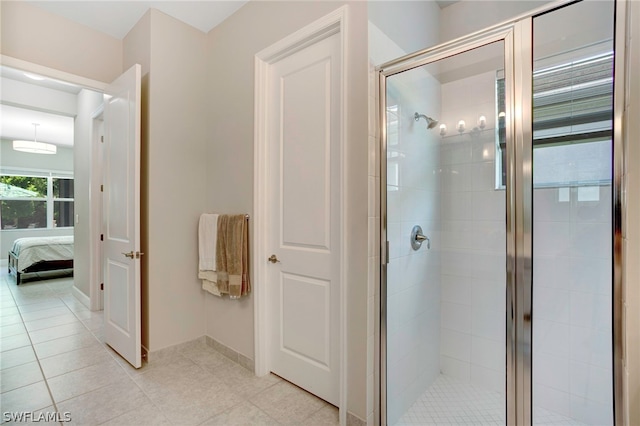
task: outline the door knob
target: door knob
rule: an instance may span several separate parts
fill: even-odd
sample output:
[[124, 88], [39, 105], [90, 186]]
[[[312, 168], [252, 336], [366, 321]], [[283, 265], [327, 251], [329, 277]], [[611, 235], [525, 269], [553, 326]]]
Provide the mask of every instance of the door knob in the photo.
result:
[[272, 254], [268, 259], [268, 261], [275, 264], [280, 262], [275, 254]]

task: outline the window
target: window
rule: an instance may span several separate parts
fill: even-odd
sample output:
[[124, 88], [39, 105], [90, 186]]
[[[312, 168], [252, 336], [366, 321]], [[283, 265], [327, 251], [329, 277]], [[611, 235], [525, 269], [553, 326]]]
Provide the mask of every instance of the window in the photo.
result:
[[[539, 68], [533, 74], [533, 139], [534, 187], [587, 186], [611, 183], [611, 153], [613, 106], [613, 52], [608, 52], [579, 59], [575, 60], [548, 58], [544, 67], [536, 64]], [[504, 149], [506, 140], [504, 117], [499, 122], [497, 150], [499, 186], [504, 187], [506, 178]], [[504, 78], [498, 74], [496, 93], [499, 113], [504, 111]], [[572, 52], [574, 58], [579, 52]]]
[[74, 222], [74, 187], [72, 178], [55, 173], [21, 172], [19, 173], [3, 173], [0, 177], [0, 225], [2, 230], [13, 229], [51, 228], [58, 227], [72, 227]]

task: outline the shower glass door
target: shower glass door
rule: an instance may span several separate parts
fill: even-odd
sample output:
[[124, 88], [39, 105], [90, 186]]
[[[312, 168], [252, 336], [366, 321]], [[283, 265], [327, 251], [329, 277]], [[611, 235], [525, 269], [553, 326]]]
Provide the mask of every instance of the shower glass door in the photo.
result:
[[497, 38], [473, 49], [453, 49], [440, 55], [441, 59], [396, 73], [386, 78], [386, 103], [383, 107], [386, 121], [386, 238], [389, 243], [386, 282], [381, 295], [387, 299], [381, 335], [386, 342], [386, 387], [386, 424], [506, 424], [506, 418], [507, 341], [506, 204], [505, 176], [499, 171], [507, 158], [505, 82], [505, 41]]
[[614, 61], [613, 29], [614, 1], [584, 1], [551, 11], [533, 19], [533, 341], [533, 424], [613, 425], [612, 246], [613, 69]]
[[[613, 245], [614, 230], [620, 233], [620, 211], [612, 209], [621, 200], [619, 177], [613, 180], [613, 163], [622, 164], [621, 150], [614, 151], [614, 20], [616, 1], [580, 1], [550, 6], [512, 22], [381, 65], [382, 177], [387, 189], [381, 192], [381, 304], [380, 349], [381, 415], [384, 424], [619, 425], [613, 410], [622, 413], [620, 276], [613, 266], [622, 249]], [[621, 118], [622, 105], [618, 101], [616, 117]]]

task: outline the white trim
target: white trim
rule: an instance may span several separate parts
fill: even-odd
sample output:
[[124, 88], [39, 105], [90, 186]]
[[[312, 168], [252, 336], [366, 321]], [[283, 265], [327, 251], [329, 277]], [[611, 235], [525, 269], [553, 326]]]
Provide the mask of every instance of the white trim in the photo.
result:
[[77, 299], [85, 306], [90, 309], [91, 301], [90, 303], [90, 298], [81, 291], [74, 285], [72, 288], [72, 292], [73, 296]]
[[109, 84], [106, 83], [72, 74], [67, 72], [51, 68], [41, 65], [29, 62], [16, 58], [4, 55], [0, 55], [0, 63], [4, 66], [41, 75], [55, 79], [79, 85], [85, 88], [104, 92]]
[[97, 186], [96, 181], [102, 182], [103, 178], [102, 171], [100, 164], [100, 148], [96, 149], [96, 144], [101, 143], [97, 139], [99, 135], [98, 129], [95, 126], [95, 122], [103, 115], [104, 109], [104, 103], [102, 103], [91, 116], [90, 125], [90, 150], [91, 162], [89, 182], [89, 202], [90, 214], [89, 231], [90, 245], [90, 267], [89, 271], [90, 277], [90, 290], [91, 310], [96, 311], [101, 310], [100, 286], [101, 282], [102, 262], [103, 261], [101, 247], [102, 243], [98, 237], [102, 230], [102, 210], [101, 195], [96, 189]]
[[45, 169], [34, 168], [20, 167], [16, 167], [12, 166], [6, 167], [0, 166], [0, 174], [5, 175], [14, 175], [36, 177], [43, 177], [64, 178], [66, 179], [74, 177], [74, 172], [67, 170]]
[[267, 308], [267, 295], [261, 284], [266, 281], [267, 273], [265, 258], [267, 258], [266, 236], [268, 204], [267, 153], [266, 149], [267, 133], [267, 123], [266, 116], [267, 102], [266, 95], [268, 72], [270, 65], [316, 42], [335, 34], [340, 34], [341, 46], [341, 103], [342, 113], [340, 133], [341, 137], [340, 145], [341, 157], [340, 171], [341, 185], [341, 202], [340, 223], [341, 243], [339, 343], [340, 364], [339, 379], [339, 418], [341, 426], [347, 423], [347, 294], [346, 290], [347, 274], [347, 257], [345, 232], [346, 228], [347, 202], [346, 162], [347, 154], [347, 62], [348, 58], [347, 39], [348, 6], [345, 5], [259, 52], [255, 56], [254, 123], [254, 190], [253, 233], [255, 242], [253, 257], [254, 282], [258, 283], [254, 288], [254, 345], [255, 373], [259, 376], [270, 373]]
[[342, 83], [341, 94], [341, 100], [342, 118], [340, 122], [341, 146], [341, 162], [340, 166], [341, 194], [340, 228], [341, 242], [341, 263], [340, 314], [340, 376], [339, 423], [343, 426], [347, 425], [348, 411], [348, 383], [347, 379], [348, 365], [348, 338], [347, 315], [348, 311], [347, 298], [347, 251], [348, 247], [346, 233], [348, 189], [347, 182], [347, 150], [348, 132], [347, 128], [348, 118], [348, 68], [348, 36], [349, 32], [348, 23], [348, 6], [344, 6], [337, 11], [340, 24], [341, 54], [341, 79]]

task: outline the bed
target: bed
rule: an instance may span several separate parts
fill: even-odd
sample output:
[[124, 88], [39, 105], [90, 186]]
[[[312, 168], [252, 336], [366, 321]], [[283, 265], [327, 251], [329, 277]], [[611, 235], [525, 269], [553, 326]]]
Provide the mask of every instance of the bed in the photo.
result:
[[73, 268], [73, 261], [74, 247], [73, 236], [57, 236], [53, 237], [33, 237], [16, 239], [12, 247], [8, 254], [8, 264], [9, 274], [16, 276], [16, 284], [18, 285], [22, 282], [23, 274], [29, 274], [47, 271], [59, 271], [72, 272]]

